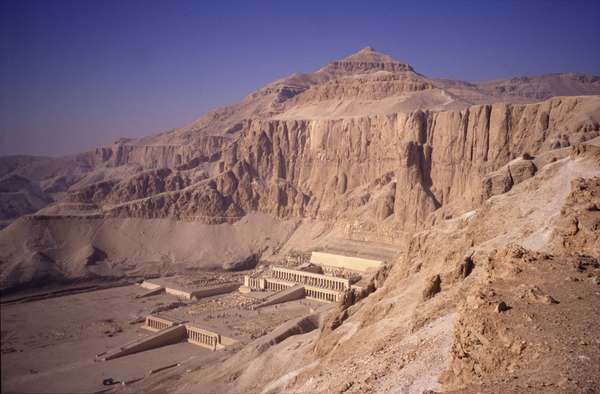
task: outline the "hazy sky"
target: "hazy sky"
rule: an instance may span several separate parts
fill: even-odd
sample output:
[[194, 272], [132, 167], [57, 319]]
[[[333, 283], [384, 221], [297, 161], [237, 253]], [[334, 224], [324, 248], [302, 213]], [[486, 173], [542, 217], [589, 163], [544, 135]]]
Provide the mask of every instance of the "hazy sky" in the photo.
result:
[[233, 102], [269, 82], [295, 72], [310, 72], [333, 60], [350, 54], [368, 45], [408, 63], [427, 76], [477, 80], [566, 71], [600, 74], [600, 1], [519, 0], [453, 1], [286, 1], [184, 1], [0, 0], [0, 155], [20, 153], [54, 155], [77, 152], [112, 142], [122, 136], [136, 137], [156, 133], [187, 124], [212, 108]]

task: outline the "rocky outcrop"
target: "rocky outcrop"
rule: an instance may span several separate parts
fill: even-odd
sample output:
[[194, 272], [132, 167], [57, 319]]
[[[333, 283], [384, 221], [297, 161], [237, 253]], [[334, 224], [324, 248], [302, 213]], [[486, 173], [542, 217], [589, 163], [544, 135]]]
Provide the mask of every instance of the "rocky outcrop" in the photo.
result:
[[423, 290], [422, 295], [423, 300], [427, 300], [433, 297], [441, 291], [441, 279], [439, 274], [431, 277], [427, 280], [425, 286]]
[[567, 251], [576, 251], [581, 254], [592, 256], [597, 259], [600, 259], [600, 177], [587, 178], [576, 178], [571, 183], [571, 191], [563, 208], [561, 209], [559, 221], [553, 235], [554, 249], [564, 253]]
[[485, 200], [493, 196], [507, 192], [515, 185], [534, 176], [537, 170], [536, 166], [531, 158], [520, 158], [514, 160], [497, 170], [490, 173], [483, 178], [482, 185], [482, 199]]
[[127, 201], [140, 199], [161, 193], [179, 190], [189, 186], [193, 181], [189, 175], [176, 172], [168, 168], [161, 168], [156, 170], [147, 171], [121, 181], [113, 180], [98, 182], [74, 191], [69, 194], [68, 200], [72, 202], [101, 204], [104, 203], [118, 203]]
[[434, 89], [434, 86], [424, 78], [414, 73], [395, 74], [389, 73], [382, 73], [380, 74], [332, 80], [326, 83], [316, 85], [304, 91], [300, 94], [296, 96], [290, 105], [294, 105], [303, 104], [335, 99], [341, 100], [350, 99], [361, 99], [380, 100], [392, 96], [397, 96], [413, 92], [423, 91], [429, 89]]
[[508, 164], [508, 168], [513, 184], [518, 184], [534, 176], [537, 170], [533, 160], [524, 158], [520, 159], [516, 159]]
[[332, 62], [323, 69], [324, 71], [348, 73], [361, 73], [381, 71], [398, 72], [414, 71], [410, 65], [400, 62], [387, 55], [376, 52], [372, 47], [366, 47], [354, 54], [343, 59]]
[[562, 74], [549, 74], [538, 76], [512, 78], [507, 80], [483, 82], [478, 84], [478, 88], [487, 93], [503, 97], [509, 97], [513, 98], [520, 97], [530, 99], [544, 100], [557, 95], [572, 95], [575, 91], [578, 94], [598, 94], [598, 89], [600, 89], [600, 76], [569, 73]]

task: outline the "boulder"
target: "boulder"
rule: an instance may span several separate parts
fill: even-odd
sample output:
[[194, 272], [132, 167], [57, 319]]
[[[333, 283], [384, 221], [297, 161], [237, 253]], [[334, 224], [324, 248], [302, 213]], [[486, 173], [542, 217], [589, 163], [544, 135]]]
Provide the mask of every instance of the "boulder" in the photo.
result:
[[495, 307], [497, 313], [501, 313], [509, 310], [510, 309], [511, 309], [503, 300], [496, 305], [496, 309]]
[[484, 201], [495, 195], [502, 194], [510, 190], [513, 185], [513, 181], [511, 177], [510, 173], [507, 167], [505, 166], [496, 171], [492, 172], [485, 176], [482, 182], [482, 197]]
[[422, 294], [423, 298], [423, 300], [427, 300], [431, 298], [441, 291], [441, 278], [439, 274], [433, 276], [428, 279]]
[[537, 171], [537, 168], [532, 160], [522, 159], [517, 159], [512, 161], [508, 165], [508, 167], [513, 184], [518, 184], [529, 178], [533, 177]]
[[386, 195], [385, 197], [381, 198], [377, 201], [376, 208], [376, 216], [378, 220], [383, 220], [385, 219], [394, 213], [394, 208], [395, 200], [394, 195]]

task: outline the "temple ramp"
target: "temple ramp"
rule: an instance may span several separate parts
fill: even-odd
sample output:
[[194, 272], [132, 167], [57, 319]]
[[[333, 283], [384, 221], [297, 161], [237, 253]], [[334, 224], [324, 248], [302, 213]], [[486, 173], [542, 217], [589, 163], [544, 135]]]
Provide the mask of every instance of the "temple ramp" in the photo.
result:
[[163, 287], [156, 287], [158, 288], [150, 289], [142, 294], [137, 296], [136, 298], [144, 298], [161, 294], [165, 292], [165, 288]]
[[187, 337], [186, 326], [178, 324], [174, 326], [167, 328], [153, 334], [148, 337], [136, 340], [125, 345], [119, 348], [108, 351], [102, 358], [105, 361], [144, 351], [184, 341]]
[[206, 297], [228, 293], [236, 291], [240, 288], [240, 283], [227, 283], [223, 284], [218, 285], [196, 290], [191, 293], [190, 298], [195, 300]]
[[268, 297], [265, 301], [255, 307], [258, 308], [278, 304], [295, 300], [305, 298], [305, 290], [303, 285], [296, 285], [280, 291]]

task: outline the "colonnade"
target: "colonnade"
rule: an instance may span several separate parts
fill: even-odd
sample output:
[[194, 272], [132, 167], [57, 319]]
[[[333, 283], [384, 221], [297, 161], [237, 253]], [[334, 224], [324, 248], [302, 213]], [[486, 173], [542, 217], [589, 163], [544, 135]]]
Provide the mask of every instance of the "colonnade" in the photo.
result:
[[257, 289], [261, 287], [259, 278], [254, 278], [247, 275], [244, 278], [244, 285], [248, 287], [253, 289]]
[[207, 346], [214, 350], [215, 350], [220, 341], [220, 338], [218, 334], [207, 332], [203, 330], [188, 325], [186, 328], [187, 333], [188, 341], [195, 344]]
[[312, 286], [325, 288], [337, 291], [343, 291], [350, 288], [350, 281], [345, 278], [341, 278], [318, 274], [308, 272], [277, 267], [273, 267], [271, 270], [271, 276], [276, 279], [309, 285]]
[[306, 297], [312, 299], [320, 301], [331, 302], [338, 302], [341, 296], [341, 293], [334, 292], [316, 288], [312, 287], [305, 287], [305, 291]]
[[174, 324], [173, 323], [167, 320], [163, 319], [153, 316], [147, 316], [146, 319], [145, 324], [148, 329], [159, 331], [170, 327]]
[[292, 287], [292, 285], [290, 285], [274, 281], [265, 280], [265, 284], [266, 290], [279, 291], [284, 290], [290, 287]]

